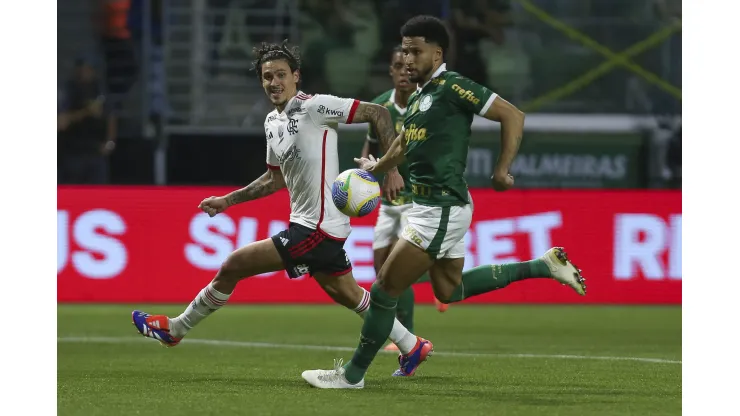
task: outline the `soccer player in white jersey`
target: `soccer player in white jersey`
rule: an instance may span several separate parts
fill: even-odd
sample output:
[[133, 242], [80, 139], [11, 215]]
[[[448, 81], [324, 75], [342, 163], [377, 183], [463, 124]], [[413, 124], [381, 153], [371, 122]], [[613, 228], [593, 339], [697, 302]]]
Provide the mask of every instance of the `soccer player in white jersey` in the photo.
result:
[[[300, 78], [300, 59], [296, 48], [289, 48], [284, 44], [264, 44], [255, 50], [254, 68], [268, 97], [276, 109], [267, 115], [264, 125], [267, 144], [267, 172], [249, 185], [223, 196], [205, 198], [198, 207], [212, 217], [234, 205], [270, 195], [286, 186], [290, 195], [291, 212], [289, 228], [271, 237], [240, 248], [229, 255], [212, 281], [200, 291], [183, 313], [173, 318], [133, 310], [132, 321], [142, 335], [159, 340], [165, 346], [175, 346], [196, 325], [226, 303], [239, 281], [260, 274], [285, 269], [291, 279], [310, 274], [332, 299], [363, 317], [369, 306], [369, 293], [358, 285], [353, 277], [351, 263], [342, 246], [351, 231], [349, 218], [338, 211], [331, 200], [331, 185], [338, 175], [337, 128], [338, 123], [371, 123], [385, 147], [396, 137], [389, 111], [381, 105], [327, 95], [308, 95], [298, 89]], [[432, 350], [430, 342], [411, 333], [396, 320], [390, 340], [398, 346], [404, 361], [410, 360], [416, 365], [400, 367], [393, 375], [411, 376]], [[398, 172], [391, 172], [385, 190], [392, 197], [404, 186]]]

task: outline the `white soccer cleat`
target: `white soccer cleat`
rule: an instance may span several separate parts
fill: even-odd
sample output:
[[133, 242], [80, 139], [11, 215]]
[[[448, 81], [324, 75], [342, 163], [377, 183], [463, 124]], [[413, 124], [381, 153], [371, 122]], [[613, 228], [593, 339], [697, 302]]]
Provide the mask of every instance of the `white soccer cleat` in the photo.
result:
[[344, 375], [346, 370], [343, 367], [343, 359], [334, 359], [334, 370], [307, 370], [302, 373], [302, 377], [313, 387], [325, 389], [359, 389], [364, 388], [364, 378], [356, 384], [352, 384], [347, 381]]
[[581, 270], [577, 268], [574, 264], [570, 262], [565, 251], [562, 247], [555, 247], [550, 249], [541, 257], [548, 266], [553, 278], [562, 284], [567, 285], [576, 291], [579, 295], [584, 296], [586, 292], [585, 278], [581, 277]]

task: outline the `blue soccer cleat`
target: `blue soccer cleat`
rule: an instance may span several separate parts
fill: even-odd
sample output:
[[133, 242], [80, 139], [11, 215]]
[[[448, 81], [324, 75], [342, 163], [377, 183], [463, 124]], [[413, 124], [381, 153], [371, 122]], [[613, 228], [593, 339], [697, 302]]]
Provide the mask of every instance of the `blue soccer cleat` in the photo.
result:
[[134, 310], [132, 313], [132, 322], [141, 335], [150, 338], [155, 339], [163, 345], [167, 347], [172, 347], [178, 345], [182, 338], [178, 338], [171, 335], [169, 329], [169, 320], [167, 316], [163, 315], [151, 315], [142, 311]]
[[429, 341], [421, 337], [417, 337], [417, 343], [410, 353], [405, 355], [401, 354], [398, 359], [400, 367], [391, 375], [402, 377], [413, 376], [420, 365], [430, 357], [433, 353], [433, 344]]

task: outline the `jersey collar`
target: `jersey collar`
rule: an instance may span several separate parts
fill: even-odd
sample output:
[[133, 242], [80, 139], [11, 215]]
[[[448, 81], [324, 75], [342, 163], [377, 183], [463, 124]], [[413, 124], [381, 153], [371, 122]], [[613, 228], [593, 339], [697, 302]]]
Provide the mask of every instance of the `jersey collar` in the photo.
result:
[[395, 100], [395, 97], [396, 91], [394, 87], [390, 96], [389, 100], [394, 106], [399, 113], [400, 115], [404, 115], [406, 112], [407, 108], [403, 108], [399, 107]]
[[277, 108], [275, 110], [278, 115], [283, 115], [286, 111], [286, 110], [290, 108], [293, 102], [297, 97], [303, 95], [307, 95], [300, 90], [297, 90], [296, 95], [290, 98], [286, 104], [285, 109], [284, 107], [283, 112], [278, 112]]
[[446, 63], [442, 63], [439, 68], [435, 71], [431, 78], [423, 85], [421, 87], [417, 87], [417, 91], [421, 91], [431, 80], [439, 76], [442, 72], [446, 71]]

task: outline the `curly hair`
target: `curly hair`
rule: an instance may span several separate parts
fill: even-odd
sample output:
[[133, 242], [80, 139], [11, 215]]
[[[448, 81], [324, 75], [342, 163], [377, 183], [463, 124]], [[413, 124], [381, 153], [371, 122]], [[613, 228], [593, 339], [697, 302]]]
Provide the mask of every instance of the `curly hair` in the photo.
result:
[[424, 37], [427, 43], [435, 43], [441, 47], [444, 55], [447, 51], [450, 43], [449, 34], [443, 22], [439, 19], [435, 17], [427, 15], [419, 15], [408, 20], [401, 28], [400, 33], [402, 37]]
[[263, 63], [270, 61], [283, 59], [287, 62], [292, 73], [301, 68], [301, 60], [298, 46], [288, 47], [288, 40], [286, 39], [280, 44], [275, 43], [271, 44], [264, 42], [258, 47], [253, 47], [253, 54], [255, 59], [252, 63], [252, 69], [261, 80], [261, 69]]

